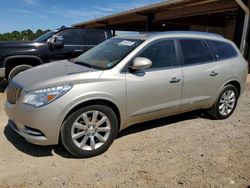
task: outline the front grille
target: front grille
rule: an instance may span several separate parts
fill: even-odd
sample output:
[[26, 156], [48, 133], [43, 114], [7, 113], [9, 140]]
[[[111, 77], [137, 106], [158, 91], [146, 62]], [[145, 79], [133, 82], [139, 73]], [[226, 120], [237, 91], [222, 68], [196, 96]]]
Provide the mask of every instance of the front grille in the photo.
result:
[[12, 104], [16, 104], [17, 101], [21, 95], [21, 93], [23, 89], [22, 87], [17, 84], [13, 82], [10, 82], [7, 88], [7, 101]]

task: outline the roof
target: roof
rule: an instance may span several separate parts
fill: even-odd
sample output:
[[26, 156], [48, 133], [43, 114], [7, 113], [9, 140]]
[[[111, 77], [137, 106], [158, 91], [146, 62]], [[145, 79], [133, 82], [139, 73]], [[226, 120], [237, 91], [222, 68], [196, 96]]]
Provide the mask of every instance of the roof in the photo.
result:
[[[231, 15], [231, 11], [238, 10], [238, 6], [235, 0], [165, 0], [165, 1], [158, 3], [150, 5], [129, 10], [124, 12], [118, 13], [103, 17], [79, 23], [73, 24], [74, 27], [89, 28], [106, 28], [120, 30], [134, 30], [141, 31], [145, 30], [146, 22], [150, 16], [155, 24], [159, 24], [168, 23], [172, 20], [189, 17], [190, 19], [181, 20], [181, 24], [187, 24], [187, 22], [193, 22], [199, 25], [198, 22], [206, 24], [215, 25], [223, 24], [222, 19], [218, 19], [217, 18], [215, 22], [214, 14], [221, 12], [229, 12], [226, 16]], [[193, 16], [200, 16], [201, 18], [200, 20], [194, 19], [193, 20]], [[202, 18], [202, 16], [206, 16], [206, 18]]]
[[169, 31], [165, 32], [154, 32], [150, 33], [132, 34], [126, 34], [118, 36], [116, 37], [119, 38], [134, 39], [145, 40], [154, 38], [165, 37], [187, 37], [202, 38], [225, 39], [223, 36], [216, 34], [207, 32], [203, 32], [185, 31]]
[[[62, 27], [55, 29], [52, 30], [56, 32], [60, 31], [72, 29], [76, 30], [78, 29], [85, 30], [89, 30], [91, 31], [94, 30], [92, 31], [99, 30], [101, 29], [89, 28], [82, 28], [72, 27], [68, 27], [62, 26]], [[107, 29], [106, 29], [102, 29], [100, 30], [107, 31]]]
[[165, 0], [165, 1], [158, 3], [157, 3], [142, 7], [131, 9], [130, 10], [118, 13], [106, 16], [92, 20], [79, 23], [74, 24], [71, 26], [77, 26], [75, 27], [82, 25], [94, 22], [99, 22], [104, 21], [108, 19], [125, 15], [136, 12], [147, 11], [153, 9], [158, 8], [165, 5], [172, 5], [170, 4], [181, 2], [186, 0]]
[[143, 40], [147, 38], [151, 35], [151, 33], [143, 34], [145, 33], [142, 33], [138, 34], [124, 34], [116, 36], [116, 38], [120, 38], [133, 39]]

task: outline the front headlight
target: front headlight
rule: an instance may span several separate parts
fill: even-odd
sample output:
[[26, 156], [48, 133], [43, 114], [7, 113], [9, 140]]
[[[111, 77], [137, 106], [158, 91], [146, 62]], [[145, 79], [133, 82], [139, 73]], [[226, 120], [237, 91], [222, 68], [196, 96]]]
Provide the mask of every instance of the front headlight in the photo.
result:
[[73, 87], [73, 85], [66, 85], [62, 86], [52, 87], [49, 88], [41, 89], [29, 92], [24, 96], [23, 103], [26, 104], [36, 107], [40, 107], [52, 102], [53, 101], [57, 99], [63, 95]]

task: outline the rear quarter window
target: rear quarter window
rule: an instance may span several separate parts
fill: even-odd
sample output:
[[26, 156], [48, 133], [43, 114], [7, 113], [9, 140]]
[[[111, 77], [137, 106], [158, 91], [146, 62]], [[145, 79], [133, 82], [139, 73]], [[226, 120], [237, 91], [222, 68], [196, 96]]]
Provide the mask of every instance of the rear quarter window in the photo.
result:
[[217, 41], [207, 40], [209, 41], [207, 41], [212, 50], [213, 50], [215, 58], [218, 60], [226, 59], [228, 58], [232, 58], [236, 56], [237, 56], [237, 52], [231, 44], [225, 42]]

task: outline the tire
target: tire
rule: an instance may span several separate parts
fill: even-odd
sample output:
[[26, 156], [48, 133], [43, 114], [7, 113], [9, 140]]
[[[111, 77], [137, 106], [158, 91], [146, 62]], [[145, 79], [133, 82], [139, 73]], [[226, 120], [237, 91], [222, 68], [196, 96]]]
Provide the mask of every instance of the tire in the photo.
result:
[[61, 141], [66, 150], [74, 156], [78, 158], [87, 158], [99, 155], [107, 151], [110, 146], [113, 142], [117, 135], [118, 131], [118, 121], [114, 111], [110, 108], [106, 106], [102, 105], [91, 105], [82, 108], [76, 111], [69, 116], [64, 122], [61, 129]]
[[31, 68], [33, 67], [30, 65], [22, 64], [24, 65], [19, 65], [15, 67], [12, 69], [11, 70], [8, 75], [8, 80], [11, 81], [15, 76], [21, 72], [22, 72]]
[[[221, 92], [216, 102], [215, 103], [212, 108], [207, 111], [209, 116], [213, 118], [213, 119], [220, 120], [229, 118], [233, 113], [234, 112], [237, 105], [238, 100], [239, 96], [239, 93], [236, 87], [232, 85], [226, 85]], [[228, 94], [229, 98], [225, 100], [222, 99], [225, 99]], [[223, 101], [225, 102], [222, 102]]]

